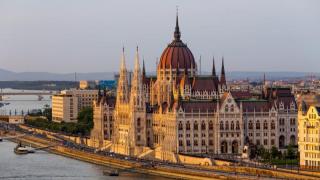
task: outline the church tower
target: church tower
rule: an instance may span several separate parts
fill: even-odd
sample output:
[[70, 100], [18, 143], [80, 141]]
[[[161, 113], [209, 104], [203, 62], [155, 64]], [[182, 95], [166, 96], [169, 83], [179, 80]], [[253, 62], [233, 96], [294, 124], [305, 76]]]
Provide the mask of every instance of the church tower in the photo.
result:
[[129, 129], [130, 135], [131, 147], [140, 146], [145, 146], [146, 144], [146, 109], [144, 92], [143, 87], [142, 74], [141, 74], [139, 58], [138, 48], [137, 46], [136, 52], [134, 69], [133, 73], [133, 77], [131, 85], [130, 103], [131, 119], [131, 128]]
[[117, 91], [117, 98], [116, 105], [125, 104], [129, 102], [129, 93], [128, 76], [126, 67], [125, 60], [124, 48], [123, 48], [121, 60], [121, 64], [119, 77]]

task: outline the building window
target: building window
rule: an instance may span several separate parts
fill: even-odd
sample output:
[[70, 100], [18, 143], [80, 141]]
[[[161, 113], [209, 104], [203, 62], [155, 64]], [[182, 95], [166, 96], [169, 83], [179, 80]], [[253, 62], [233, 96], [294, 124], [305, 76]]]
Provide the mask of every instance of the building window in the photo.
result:
[[265, 130], [268, 129], [268, 124], [266, 120], [264, 122], [264, 128]]
[[264, 145], [267, 146], [268, 144], [268, 140], [266, 139], [264, 139]]
[[234, 112], [234, 107], [233, 103], [230, 107], [230, 111], [233, 112]]
[[229, 130], [229, 125], [228, 121], [224, 122], [226, 123], [225, 126], [225, 130]]
[[231, 121], [231, 130], [234, 130], [234, 123], [235, 122]]
[[202, 146], [203, 146], [207, 145], [206, 144], [205, 140], [202, 140], [202, 144], [201, 142]]
[[204, 122], [205, 121], [202, 121], [201, 128], [202, 130], [206, 130], [206, 126]]
[[183, 141], [181, 140], [179, 140], [179, 146], [183, 146]]
[[198, 141], [196, 140], [194, 140], [194, 146], [198, 146]]
[[192, 144], [190, 144], [190, 140], [187, 140], [186, 142], [188, 147], [189, 146]]
[[187, 121], [186, 126], [186, 130], [190, 130], [190, 123], [191, 122]]
[[259, 130], [260, 128], [260, 123], [259, 119], [256, 123], [256, 129]]
[[240, 130], [240, 125], [238, 120], [236, 123], [236, 129], [239, 130]]
[[228, 112], [229, 110], [229, 109], [228, 105], [225, 105], [225, 112]]
[[220, 130], [224, 130], [224, 128], [223, 121], [220, 121]]
[[178, 127], [179, 130], [183, 130], [183, 126], [180, 120]]
[[194, 123], [194, 130], [198, 130], [198, 124], [196, 120]]
[[213, 124], [211, 120], [209, 123], [209, 130], [213, 130]]
[[275, 128], [275, 124], [274, 120], [272, 120], [271, 125], [271, 129], [274, 130]]
[[213, 144], [213, 140], [209, 140], [209, 145], [212, 146]]
[[271, 139], [271, 145], [275, 145], [275, 140], [273, 139]]
[[137, 120], [137, 126], [141, 126], [141, 119], [139, 117]]
[[253, 124], [251, 120], [249, 122], [249, 129], [252, 130], [253, 128]]

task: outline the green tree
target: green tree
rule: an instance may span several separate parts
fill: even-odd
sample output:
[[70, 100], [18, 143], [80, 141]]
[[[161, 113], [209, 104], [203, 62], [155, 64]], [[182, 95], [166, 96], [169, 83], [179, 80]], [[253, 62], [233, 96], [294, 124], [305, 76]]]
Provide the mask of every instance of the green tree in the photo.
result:
[[290, 144], [287, 149], [287, 158], [291, 159], [295, 159], [297, 156], [296, 157], [296, 152], [293, 146]]
[[274, 145], [271, 149], [271, 157], [274, 159], [279, 158], [279, 151], [278, 150]]

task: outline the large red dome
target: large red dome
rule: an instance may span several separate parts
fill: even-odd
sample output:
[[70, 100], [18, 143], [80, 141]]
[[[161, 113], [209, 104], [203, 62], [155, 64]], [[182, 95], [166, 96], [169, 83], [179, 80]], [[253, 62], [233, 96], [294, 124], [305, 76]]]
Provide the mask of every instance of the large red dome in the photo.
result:
[[187, 69], [196, 68], [196, 66], [193, 54], [187, 46], [187, 45], [182, 42], [180, 38], [181, 36], [178, 23], [178, 16], [176, 20], [176, 25], [174, 35], [174, 39], [162, 53], [158, 67], [160, 69], [171, 69], [169, 68], [176, 69], [176, 68], [183, 69]]

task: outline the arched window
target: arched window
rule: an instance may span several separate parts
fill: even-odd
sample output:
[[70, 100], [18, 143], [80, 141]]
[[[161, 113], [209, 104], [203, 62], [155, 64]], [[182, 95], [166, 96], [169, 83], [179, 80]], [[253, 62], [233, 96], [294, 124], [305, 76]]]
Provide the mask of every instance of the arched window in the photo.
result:
[[137, 126], [141, 126], [141, 119], [139, 117], [137, 120]]
[[263, 125], [265, 130], [268, 129], [268, 123], [265, 119], [264, 124], [265, 125]]
[[253, 129], [253, 124], [251, 120], [249, 122], [249, 129], [253, 130], [251, 129]]
[[291, 135], [290, 138], [290, 143], [291, 145], [295, 145], [296, 143], [296, 139], [294, 135]]
[[209, 130], [213, 130], [213, 124], [211, 120], [209, 123]]
[[229, 110], [229, 109], [228, 105], [225, 105], [225, 112], [228, 112]]
[[274, 130], [275, 128], [275, 124], [274, 120], [272, 120], [271, 125], [271, 129]]
[[201, 130], [205, 130], [206, 128], [206, 126], [204, 121], [202, 121], [201, 128]]
[[234, 123], [235, 122], [231, 121], [231, 130], [234, 130]]
[[256, 123], [256, 128], [257, 130], [260, 129], [260, 121], [258, 119]]
[[179, 130], [183, 130], [183, 126], [180, 120], [178, 127]]
[[191, 122], [187, 121], [186, 126], [186, 130], [190, 130], [190, 123]]
[[236, 123], [236, 129], [239, 130], [240, 129], [240, 125], [238, 120]]
[[228, 130], [229, 130], [229, 124], [227, 120], [225, 124], [225, 129]]
[[223, 121], [220, 121], [220, 130], [224, 130], [224, 126]]
[[230, 108], [230, 111], [233, 112], [234, 112], [234, 105], [232, 104]]
[[198, 130], [198, 124], [196, 120], [194, 123], [194, 130]]

